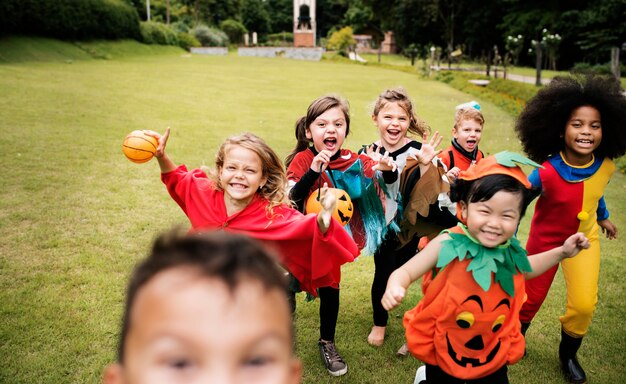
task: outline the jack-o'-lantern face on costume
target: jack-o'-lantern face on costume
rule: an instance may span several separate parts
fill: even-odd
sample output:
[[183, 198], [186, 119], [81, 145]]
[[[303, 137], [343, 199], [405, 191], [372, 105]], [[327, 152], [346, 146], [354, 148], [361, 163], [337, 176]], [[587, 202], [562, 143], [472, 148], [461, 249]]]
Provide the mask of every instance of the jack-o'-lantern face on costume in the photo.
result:
[[[344, 226], [348, 224], [353, 214], [353, 204], [349, 195], [344, 190], [336, 188], [328, 188], [328, 193], [332, 193], [335, 195], [337, 203], [337, 207], [332, 216], [340, 223]], [[318, 196], [318, 192], [316, 191], [310, 195], [306, 203], [306, 208], [305, 206], [306, 213], [319, 213], [322, 209]]]
[[482, 373], [488, 374], [496, 370], [508, 361], [511, 341], [510, 337], [514, 332], [514, 327], [519, 320], [513, 307], [520, 307], [522, 303], [521, 298], [511, 297], [497, 284], [492, 284], [491, 288], [486, 292], [479, 288], [469, 296], [466, 289], [460, 288], [476, 284], [471, 274], [463, 268], [458, 268], [448, 277], [455, 280], [448, 288], [448, 296], [445, 304], [441, 308], [446, 313], [440, 315], [434, 342], [438, 351], [438, 365], [448, 367], [447, 372], [455, 372], [456, 377], [476, 377]]

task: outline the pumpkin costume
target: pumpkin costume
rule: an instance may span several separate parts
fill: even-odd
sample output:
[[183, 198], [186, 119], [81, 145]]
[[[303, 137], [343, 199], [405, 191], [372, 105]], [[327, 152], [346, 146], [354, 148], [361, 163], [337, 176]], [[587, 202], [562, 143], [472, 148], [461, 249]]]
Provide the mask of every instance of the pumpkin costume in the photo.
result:
[[492, 374], [506, 364], [513, 364], [523, 357], [525, 344], [520, 328], [518, 314], [525, 297], [523, 272], [530, 271], [526, 253], [515, 237], [506, 244], [496, 248], [486, 248], [470, 236], [462, 224], [448, 231], [451, 239], [444, 241], [437, 263], [438, 272], [428, 286], [423, 298], [415, 308], [405, 313], [404, 322], [408, 348], [414, 356], [427, 364], [436, 365], [452, 376], [463, 379], [474, 379]]
[[[406, 312], [404, 316], [407, 344], [412, 355], [427, 364], [426, 376], [428, 380], [428, 367], [435, 366], [449, 376], [464, 380], [483, 378], [491, 375], [506, 376], [506, 365], [512, 364], [523, 358], [525, 346], [519, 319], [519, 312], [526, 299], [524, 273], [531, 271], [526, 252], [516, 238], [512, 237], [506, 243], [493, 248], [485, 247], [471, 236], [466, 226], [461, 224], [445, 232], [450, 238], [442, 241], [435, 267], [423, 287], [424, 295], [416, 307]], [[539, 165], [515, 153], [503, 152], [484, 159], [459, 175], [459, 179], [471, 181], [490, 175], [501, 174], [513, 177], [527, 188], [532, 187], [518, 164]]]

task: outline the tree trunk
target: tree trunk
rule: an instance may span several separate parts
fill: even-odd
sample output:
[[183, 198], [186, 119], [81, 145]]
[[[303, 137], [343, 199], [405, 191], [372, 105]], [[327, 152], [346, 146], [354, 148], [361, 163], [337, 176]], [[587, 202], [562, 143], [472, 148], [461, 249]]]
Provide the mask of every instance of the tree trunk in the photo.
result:
[[169, 25], [170, 23], [170, 0], [166, 0], [166, 24]]
[[541, 83], [541, 78], [542, 58], [542, 44], [538, 43], [535, 48], [536, 48], [536, 80], [535, 85], [540, 87]]
[[611, 50], [611, 69], [612, 73], [618, 81], [619, 81], [621, 77], [620, 58], [620, 48], [618, 47], [612, 47]]

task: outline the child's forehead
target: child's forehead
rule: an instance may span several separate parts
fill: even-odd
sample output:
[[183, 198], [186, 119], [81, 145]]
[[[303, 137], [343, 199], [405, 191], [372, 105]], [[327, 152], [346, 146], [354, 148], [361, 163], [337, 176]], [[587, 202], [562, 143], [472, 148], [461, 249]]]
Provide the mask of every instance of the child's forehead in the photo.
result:
[[520, 204], [506, 205], [502, 207], [510, 210], [514, 210], [521, 213], [521, 204], [523, 200], [522, 193], [504, 190], [499, 190], [493, 194], [490, 198], [484, 198], [478, 201], [470, 202], [470, 204], [483, 204], [488, 205], [501, 204], [504, 202], [516, 202]]
[[260, 160], [261, 158], [258, 153], [254, 150], [240, 144], [227, 144], [224, 148], [224, 160], [229, 161], [233, 160], [233, 161], [243, 157], [247, 159], [251, 158], [255, 158]]

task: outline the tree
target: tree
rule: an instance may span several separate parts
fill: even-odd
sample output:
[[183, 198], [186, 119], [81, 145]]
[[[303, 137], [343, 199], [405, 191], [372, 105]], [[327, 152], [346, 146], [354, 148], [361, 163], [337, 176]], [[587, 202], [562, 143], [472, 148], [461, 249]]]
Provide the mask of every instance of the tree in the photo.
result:
[[241, 15], [242, 24], [249, 30], [247, 31], [256, 32], [260, 35], [267, 35], [270, 31], [270, 18], [266, 2], [262, 0], [244, 0]]
[[318, 0], [317, 3], [316, 15], [317, 23], [317, 33], [318, 37], [324, 37], [328, 36], [330, 31], [334, 31], [344, 25], [344, 16], [348, 8], [347, 0]]
[[270, 22], [270, 29], [272, 33], [287, 32], [291, 32], [293, 29], [293, 0], [267, 0], [267, 7], [269, 15], [271, 15]]

